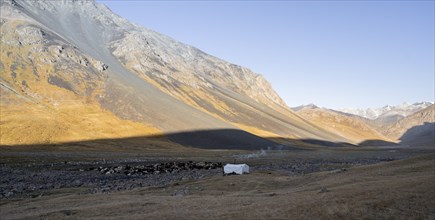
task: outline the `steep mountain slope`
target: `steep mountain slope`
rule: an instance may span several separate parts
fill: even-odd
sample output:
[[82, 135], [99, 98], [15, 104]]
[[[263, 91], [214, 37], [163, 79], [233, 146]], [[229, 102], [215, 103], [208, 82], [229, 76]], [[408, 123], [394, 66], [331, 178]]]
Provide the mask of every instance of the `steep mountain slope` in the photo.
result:
[[400, 139], [401, 143], [411, 145], [416, 145], [435, 146], [435, 105], [432, 105], [424, 109], [406, 117], [400, 120], [391, 126], [385, 131], [385, 135], [395, 139]]
[[[29, 135], [36, 137], [41, 130], [55, 131], [56, 126], [48, 126], [50, 122], [69, 129], [60, 135], [48, 138], [46, 142], [54, 142], [75, 140], [82, 136], [89, 138], [114, 138], [122, 136], [152, 135], [156, 132], [194, 134], [194, 131], [235, 129], [239, 128], [263, 136], [277, 136], [296, 139], [303, 138], [336, 141], [349, 141], [343, 137], [325, 130], [301, 118], [290, 110], [263, 77], [237, 65], [233, 65], [162, 35], [133, 24], [114, 14], [103, 5], [90, 1], [39, 1], [12, 0], [1, 2], [1, 78], [2, 94], [8, 92], [7, 98], [2, 98], [1, 111], [9, 113], [7, 118], [1, 117], [2, 144], [45, 142], [40, 140], [21, 138]], [[113, 121], [110, 132], [99, 133], [106, 124], [95, 124], [93, 116], [104, 121]], [[190, 146], [189, 137], [184, 135], [181, 140], [174, 140]], [[252, 143], [263, 143], [261, 137], [249, 136]], [[233, 145], [237, 145], [237, 135], [227, 135], [226, 139], [233, 139]], [[116, 130], [125, 123], [132, 125], [121, 132]], [[87, 131], [96, 135], [84, 135], [87, 122], [92, 124]], [[210, 132], [210, 140], [223, 138]], [[134, 132], [136, 126], [141, 126], [141, 132]], [[53, 120], [52, 115], [63, 115]], [[12, 105], [16, 100], [20, 100], [20, 104]], [[28, 123], [16, 123], [21, 120]], [[94, 112], [89, 115], [85, 112]]]
[[378, 124], [382, 124], [386, 125], [394, 123], [405, 117], [432, 105], [434, 103], [428, 102], [417, 102], [413, 104], [405, 103], [400, 105], [394, 106], [387, 105], [381, 108], [374, 109], [370, 108], [364, 109], [339, 109], [338, 111], [356, 115], [370, 119], [375, 120]]
[[371, 140], [392, 141], [386, 137], [367, 124], [364, 120], [356, 116], [342, 114], [341, 112], [337, 112], [329, 109], [310, 106], [301, 107], [300, 109], [296, 112], [304, 118], [320, 126], [324, 129], [337, 134], [338, 135], [348, 138], [354, 144], [359, 144], [366, 141]]

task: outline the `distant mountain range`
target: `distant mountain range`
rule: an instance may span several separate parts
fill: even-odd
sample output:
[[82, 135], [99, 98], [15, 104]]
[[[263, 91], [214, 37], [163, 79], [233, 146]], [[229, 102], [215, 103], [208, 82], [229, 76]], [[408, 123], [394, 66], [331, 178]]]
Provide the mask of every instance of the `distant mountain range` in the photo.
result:
[[354, 116], [349, 114], [344, 114], [340, 112], [325, 108], [320, 108], [312, 104], [308, 104], [310, 105], [301, 106], [292, 109], [296, 109], [298, 114], [309, 121], [318, 125], [324, 129], [337, 134], [338, 135], [348, 138], [351, 142], [350, 143], [358, 145], [368, 140], [383, 140], [393, 142], [393, 139], [390, 139], [382, 134], [382, 133], [371, 126], [362, 118], [358, 116]]
[[382, 122], [389, 123], [393, 123], [409, 115], [433, 105], [433, 102], [417, 102], [412, 104], [408, 103], [404, 103], [400, 105], [393, 106], [389, 105], [380, 108], [354, 109], [348, 108], [340, 109], [336, 110], [342, 112], [351, 114]]
[[[365, 109], [349, 110], [346, 112], [319, 107], [313, 104], [303, 105], [291, 108], [304, 118], [330, 131], [346, 137], [352, 140], [354, 144], [362, 145], [375, 143], [380, 144], [388, 142], [393, 142], [407, 145], [430, 146], [435, 146], [435, 105], [430, 102], [419, 102], [412, 104], [405, 103], [397, 106], [387, 106], [377, 109]], [[369, 118], [365, 117], [367, 114], [378, 115], [375, 117]], [[362, 114], [353, 114], [349, 112], [360, 113]]]
[[[407, 116], [433, 105], [435, 103], [431, 102], [424, 101], [422, 102], [416, 102], [412, 104], [408, 103], [404, 103], [396, 106], [387, 105], [383, 107], [378, 108], [374, 108], [358, 109], [348, 108], [332, 109], [332, 110], [344, 113], [358, 116], [375, 121], [386, 124], [390, 124], [394, 123]], [[291, 109], [296, 112], [305, 109], [316, 109], [321, 108], [312, 103], [310, 104], [293, 107]]]

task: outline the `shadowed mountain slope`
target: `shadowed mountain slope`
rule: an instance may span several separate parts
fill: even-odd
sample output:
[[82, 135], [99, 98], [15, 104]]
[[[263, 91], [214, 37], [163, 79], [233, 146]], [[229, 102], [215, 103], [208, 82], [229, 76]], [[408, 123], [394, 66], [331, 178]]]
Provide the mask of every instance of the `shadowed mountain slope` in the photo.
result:
[[386, 135], [392, 138], [399, 139], [403, 144], [410, 145], [416, 145], [435, 146], [435, 129], [434, 125], [435, 121], [435, 104], [424, 109], [406, 117], [400, 120], [385, 130]]
[[404, 144], [414, 146], [427, 146], [434, 147], [435, 145], [435, 123], [432, 123], [426, 122], [422, 125], [415, 126], [410, 129], [409, 129], [400, 137], [401, 143], [402, 144]]

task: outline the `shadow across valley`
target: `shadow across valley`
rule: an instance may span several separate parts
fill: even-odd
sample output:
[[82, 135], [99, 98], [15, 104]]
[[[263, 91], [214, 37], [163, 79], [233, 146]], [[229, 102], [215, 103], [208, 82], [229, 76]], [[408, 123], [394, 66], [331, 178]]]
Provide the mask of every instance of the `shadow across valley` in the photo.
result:
[[184, 146], [182, 147], [215, 150], [254, 150], [269, 149], [292, 150], [299, 149], [294, 145], [278, 143], [268, 138], [263, 138], [245, 131], [236, 129], [213, 129], [211, 130], [203, 130], [180, 132], [171, 133], [159, 135], [142, 136], [119, 138], [112, 138], [89, 140], [68, 142], [64, 143], [48, 144], [33, 144], [27, 145], [23, 144], [13, 145], [2, 145], [4, 146], [19, 147], [31, 149], [46, 149], [51, 147], [49, 146], [58, 147], [74, 146], [86, 149], [97, 149], [122, 150], [161, 149], [177, 147]]
[[225, 149], [248, 150], [255, 150], [271, 148], [277, 147], [279, 144], [273, 141], [255, 135], [242, 130], [234, 129], [216, 129], [214, 130], [204, 130], [184, 132], [165, 134], [164, 136], [169, 140], [184, 146], [190, 146], [203, 149]]
[[[343, 142], [334, 142], [322, 140], [314, 139], [295, 139], [303, 143], [313, 145], [327, 147], [344, 147], [348, 146], [355, 147], [357, 146], [349, 143]], [[288, 141], [296, 141], [291, 139]]]
[[[82, 149], [99, 150], [118, 150], [127, 151], [131, 150], [166, 149], [183, 146], [189, 148], [216, 150], [259, 150], [263, 149], [278, 150], [300, 150], [305, 149], [304, 146], [333, 147], [359, 147], [349, 143], [335, 142], [313, 139], [295, 139], [275, 137], [261, 137], [239, 129], [213, 129], [211, 130], [203, 130], [180, 132], [157, 135], [119, 138], [111, 138], [79, 141], [55, 144], [12, 145], [15, 147], [21, 147], [31, 149], [45, 149], [53, 147], [53, 151], [57, 147], [67, 148], [71, 146], [81, 147]], [[391, 146], [396, 145], [395, 143], [379, 141], [380, 140], [370, 140], [360, 144], [359, 146]]]
[[366, 140], [362, 142], [359, 143], [358, 146], [363, 147], [367, 147], [372, 146], [376, 147], [385, 146], [398, 146], [398, 144], [396, 143], [383, 140], [380, 140], [374, 139], [372, 140]]

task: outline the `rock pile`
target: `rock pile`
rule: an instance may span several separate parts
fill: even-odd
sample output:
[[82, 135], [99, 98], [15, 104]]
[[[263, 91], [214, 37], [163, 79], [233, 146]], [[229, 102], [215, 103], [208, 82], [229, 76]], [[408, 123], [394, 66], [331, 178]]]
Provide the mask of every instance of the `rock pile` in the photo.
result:
[[187, 162], [178, 162], [160, 163], [148, 165], [141, 165], [135, 166], [123, 165], [112, 167], [99, 167], [95, 169], [106, 175], [113, 174], [138, 175], [160, 174], [163, 173], [173, 173], [178, 172], [183, 170], [187, 170], [187, 171], [196, 169], [199, 170], [208, 170], [220, 168], [222, 167], [222, 163], [218, 162], [196, 162], [191, 161]]

